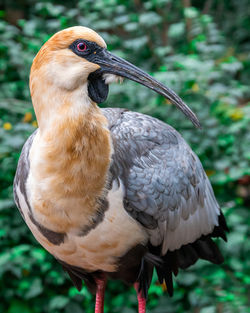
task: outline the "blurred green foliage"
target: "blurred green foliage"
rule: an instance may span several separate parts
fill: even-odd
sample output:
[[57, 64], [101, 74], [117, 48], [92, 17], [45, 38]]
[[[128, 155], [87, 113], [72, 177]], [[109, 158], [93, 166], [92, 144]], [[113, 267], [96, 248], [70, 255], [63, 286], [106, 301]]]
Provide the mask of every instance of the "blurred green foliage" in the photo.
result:
[[[250, 173], [249, 161], [250, 79], [250, 0], [205, 0], [149, 0], [145, 1], [97, 0], [64, 1], [63, 5], [58, 1], [12, 0], [0, 5], [0, 199], [0, 312], [12, 313], [83, 312], [89, 313], [94, 311], [94, 300], [85, 287], [79, 294], [55, 260], [36, 243], [13, 203], [12, 182], [21, 148], [28, 135], [35, 130], [36, 124], [29, 93], [28, 82], [29, 70], [33, 58], [43, 43], [54, 33], [68, 26], [81, 25], [91, 27], [101, 34], [108, 44], [109, 49], [147, 71], [179, 94], [197, 114], [203, 126], [203, 130], [194, 129], [190, 122], [173, 106], [151, 91], [133, 82], [126, 82], [122, 85], [112, 85], [108, 101], [102, 106], [123, 107], [152, 115], [167, 122], [178, 129], [199, 156], [212, 182], [218, 199], [226, 216], [231, 231], [228, 237], [228, 244], [219, 243], [225, 257], [225, 263], [220, 267], [200, 261], [188, 270], [179, 274], [175, 284], [175, 295], [170, 299], [154, 277], [149, 296], [148, 306], [151, 313], [183, 312], [204, 313], [249, 313], [250, 261], [250, 246], [249, 235], [250, 215], [248, 210]], [[136, 313], [136, 294], [120, 282], [110, 282], [106, 296], [106, 312]]]

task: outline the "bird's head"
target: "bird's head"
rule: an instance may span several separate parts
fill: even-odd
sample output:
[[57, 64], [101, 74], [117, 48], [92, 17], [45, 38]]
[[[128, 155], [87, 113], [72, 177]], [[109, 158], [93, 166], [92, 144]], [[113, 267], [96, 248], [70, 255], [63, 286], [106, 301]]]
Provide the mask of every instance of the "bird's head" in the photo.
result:
[[[142, 70], [121, 58], [114, 55], [107, 50], [106, 44], [102, 38], [94, 31], [86, 27], [76, 26], [58, 32], [47, 41], [40, 50], [34, 60], [31, 68], [30, 83], [31, 94], [37, 116], [40, 114], [39, 102], [37, 98], [43, 98], [46, 94], [49, 98], [57, 96], [62, 98], [62, 95], [73, 95], [74, 92], [77, 97], [84, 97], [85, 103], [90, 106], [92, 102], [100, 103], [106, 100], [108, 93], [108, 83], [119, 80], [119, 77], [124, 77], [139, 83], [153, 90], [162, 95], [174, 104], [192, 121], [195, 126], [199, 127], [200, 123], [195, 115], [181, 99], [178, 95]], [[44, 98], [43, 105], [48, 100]]]

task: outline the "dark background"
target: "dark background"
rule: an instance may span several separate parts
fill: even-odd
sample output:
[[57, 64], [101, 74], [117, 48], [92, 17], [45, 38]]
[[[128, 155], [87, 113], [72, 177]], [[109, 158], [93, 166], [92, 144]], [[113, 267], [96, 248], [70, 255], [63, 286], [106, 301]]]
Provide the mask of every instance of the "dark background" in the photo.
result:
[[[135, 1], [105, 0], [68, 1], [0, 0], [0, 6], [0, 288], [0, 312], [15, 313], [67, 313], [94, 312], [94, 300], [85, 287], [80, 293], [72, 286], [67, 276], [51, 256], [36, 243], [13, 203], [12, 182], [21, 148], [28, 135], [37, 127], [30, 98], [28, 84], [29, 71], [32, 60], [44, 42], [54, 33], [69, 26], [82, 25], [90, 27], [100, 33], [106, 41], [109, 49], [145, 70], [176, 91], [197, 114], [203, 126], [203, 130], [197, 130], [180, 112], [164, 99], [150, 90], [133, 82], [114, 85], [110, 88], [110, 95], [104, 106], [123, 107], [155, 116], [175, 127], [185, 138], [199, 156], [212, 183], [218, 200], [227, 219], [231, 231], [228, 237], [228, 244], [218, 243], [225, 257], [225, 262], [221, 267], [201, 262], [181, 273], [175, 281], [175, 295], [170, 299], [155, 279], [150, 289], [148, 305], [150, 313], [218, 313], [249, 313], [250, 281], [250, 245], [249, 236], [250, 214], [248, 210], [250, 173], [249, 165], [250, 75], [250, 2], [246, 0], [182, 0], [161, 0]], [[137, 311], [135, 292], [119, 282], [109, 282], [106, 297], [106, 313], [131, 313]]]

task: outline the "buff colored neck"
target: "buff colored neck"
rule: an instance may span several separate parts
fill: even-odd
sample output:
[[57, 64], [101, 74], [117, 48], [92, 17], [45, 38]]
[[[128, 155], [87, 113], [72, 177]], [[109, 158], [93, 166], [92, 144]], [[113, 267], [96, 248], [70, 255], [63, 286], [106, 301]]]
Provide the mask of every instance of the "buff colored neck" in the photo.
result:
[[[30, 154], [34, 189], [34, 204], [37, 216], [42, 220], [46, 217], [46, 223], [50, 224], [53, 230], [60, 231], [61, 225], [65, 228], [72, 226], [72, 220], [74, 220], [74, 226], [83, 226], [79, 224], [97, 211], [97, 200], [103, 193], [111, 158], [111, 144], [110, 133], [107, 127], [107, 121], [96, 104], [90, 102], [84, 101], [84, 91], [77, 90], [73, 93], [69, 92], [55, 94], [47, 91], [43, 100], [47, 100], [46, 105], [43, 103], [34, 103], [36, 96], [33, 92], [33, 101], [38, 119], [39, 129], [38, 134], [35, 139]], [[68, 225], [65, 225], [65, 215], [68, 215]], [[84, 213], [85, 219], [79, 217]], [[46, 107], [45, 112], [40, 109]], [[52, 210], [54, 214], [50, 214]]]

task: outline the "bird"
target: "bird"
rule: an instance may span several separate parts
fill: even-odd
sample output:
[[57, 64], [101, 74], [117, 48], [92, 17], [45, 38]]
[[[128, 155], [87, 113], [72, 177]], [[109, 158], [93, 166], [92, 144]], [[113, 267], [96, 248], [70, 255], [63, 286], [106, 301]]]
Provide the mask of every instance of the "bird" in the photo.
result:
[[118, 279], [129, 285], [134, 285], [137, 295], [139, 313], [145, 313], [148, 293], [154, 270], [158, 276], [159, 283], [166, 284], [168, 295], [173, 296], [173, 275], [177, 275], [180, 269], [186, 269], [201, 259], [217, 264], [223, 263], [223, 257], [213, 238], [221, 237], [225, 242], [228, 229], [225, 218], [215, 198], [212, 187], [199, 159], [179, 133], [169, 125], [151, 116], [121, 108], [101, 108], [97, 105], [107, 100], [109, 84], [126, 78], [141, 84], [166, 98], [186, 115], [197, 128], [201, 127], [198, 118], [176, 93], [131, 63], [109, 52], [103, 38], [92, 29], [82, 26], [75, 26], [58, 31], [43, 45], [33, 61], [30, 74], [30, 92], [38, 127], [25, 143], [20, 156], [14, 181], [14, 200], [24, 220], [36, 239], [62, 266], [77, 289], [81, 290], [83, 281], [92, 293], [96, 295], [95, 313], [103, 313], [105, 289], [108, 279]]

